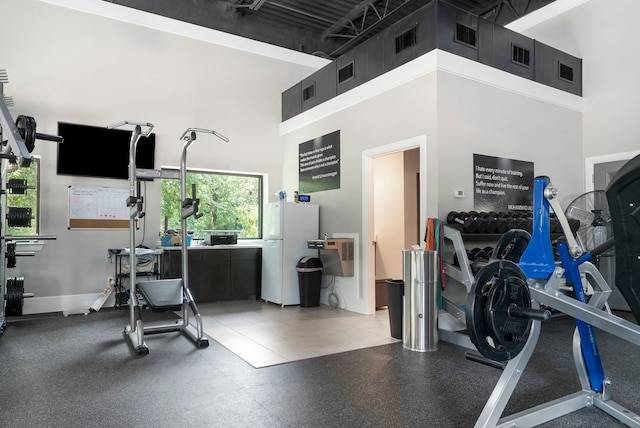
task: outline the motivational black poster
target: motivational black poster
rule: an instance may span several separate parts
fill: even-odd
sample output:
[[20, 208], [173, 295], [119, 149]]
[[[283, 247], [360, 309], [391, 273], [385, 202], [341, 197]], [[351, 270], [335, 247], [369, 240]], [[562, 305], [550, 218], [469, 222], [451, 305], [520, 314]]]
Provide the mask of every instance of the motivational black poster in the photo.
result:
[[309, 193], [340, 188], [340, 132], [339, 130], [318, 138], [299, 144], [299, 188], [301, 193]]
[[522, 161], [482, 155], [474, 154], [474, 210], [480, 212], [499, 211], [533, 211], [533, 197], [534, 167], [533, 162]]

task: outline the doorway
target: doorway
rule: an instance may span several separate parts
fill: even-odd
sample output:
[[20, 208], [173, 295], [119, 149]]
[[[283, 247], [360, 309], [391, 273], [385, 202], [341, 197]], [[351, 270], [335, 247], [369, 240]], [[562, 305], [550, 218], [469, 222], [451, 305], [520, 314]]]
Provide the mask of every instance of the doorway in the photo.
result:
[[426, 200], [426, 187], [425, 183], [426, 171], [426, 138], [423, 136], [401, 142], [392, 144], [363, 152], [363, 244], [363, 256], [364, 266], [363, 273], [363, 289], [367, 302], [368, 314], [374, 314], [377, 308], [386, 306], [386, 279], [402, 279], [402, 250], [411, 248], [412, 245], [420, 244], [420, 233], [424, 234], [425, 208], [420, 202]]
[[374, 226], [374, 233], [373, 244], [375, 256], [374, 272], [375, 278], [375, 305], [376, 310], [387, 307], [387, 301], [386, 280], [402, 280], [402, 264], [401, 255], [403, 250], [421, 242], [418, 237], [419, 176], [419, 149], [416, 148], [379, 156], [372, 159], [372, 166], [374, 210], [373, 218]]

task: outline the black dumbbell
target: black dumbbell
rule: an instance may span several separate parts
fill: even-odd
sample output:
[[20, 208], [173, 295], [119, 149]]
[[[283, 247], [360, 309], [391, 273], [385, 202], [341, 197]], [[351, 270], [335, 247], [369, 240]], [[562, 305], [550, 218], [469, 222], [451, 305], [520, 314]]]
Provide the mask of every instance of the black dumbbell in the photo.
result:
[[478, 215], [474, 212], [461, 212], [451, 211], [447, 216], [447, 224], [458, 224], [462, 225], [462, 231], [466, 233], [473, 233], [477, 230], [478, 226], [478, 221], [472, 213]]
[[477, 233], [495, 233], [497, 229], [497, 221], [495, 212], [481, 212], [478, 214], [479, 220], [479, 225], [478, 223]]
[[495, 233], [497, 232], [498, 224], [498, 220], [495, 218], [486, 218], [485, 221], [487, 222], [486, 233]]
[[506, 219], [499, 216], [496, 220], [496, 233], [502, 234], [503, 233], [507, 231], [508, 224]]
[[513, 229], [517, 229], [518, 222], [519, 221], [515, 218], [510, 217], [505, 219], [506, 223], [506, 230], [508, 231]]
[[485, 218], [477, 218], [477, 223], [475, 233], [487, 233], [488, 225], [489, 220]]
[[488, 259], [489, 258], [483, 249], [476, 247], [471, 250], [471, 257], [469, 257], [470, 262], [471, 261], [475, 261], [477, 259]]
[[478, 271], [489, 263], [489, 260], [484, 258], [477, 258], [472, 262], [471, 267], [472, 274], [475, 276], [478, 272]]
[[[454, 253], [453, 258], [453, 265], [457, 267], [460, 267], [460, 261], [457, 254], [458, 253]], [[466, 250], [467, 259], [469, 260], [472, 256], [470, 251], [468, 250]]]
[[530, 220], [525, 217], [521, 217], [517, 219], [517, 227], [518, 229], [527, 230], [530, 222], [528, 221]]

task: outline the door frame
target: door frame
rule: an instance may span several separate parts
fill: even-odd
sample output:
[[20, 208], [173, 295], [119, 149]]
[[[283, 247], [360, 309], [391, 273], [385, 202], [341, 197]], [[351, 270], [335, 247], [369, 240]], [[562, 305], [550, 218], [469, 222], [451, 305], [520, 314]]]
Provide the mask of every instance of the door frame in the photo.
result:
[[373, 241], [374, 233], [373, 173], [372, 166], [373, 159], [377, 157], [418, 148], [420, 160], [419, 213], [420, 236], [424, 235], [426, 226], [427, 176], [427, 143], [426, 134], [367, 150], [362, 152], [362, 241], [363, 278], [362, 285], [359, 289], [360, 294], [358, 297], [364, 300], [366, 314], [375, 314], [375, 253]]
[[595, 165], [597, 164], [616, 161], [629, 160], [640, 154], [640, 149], [639, 150], [633, 151], [597, 156], [589, 157], [585, 158], [585, 192], [589, 192], [594, 190], [594, 173]]

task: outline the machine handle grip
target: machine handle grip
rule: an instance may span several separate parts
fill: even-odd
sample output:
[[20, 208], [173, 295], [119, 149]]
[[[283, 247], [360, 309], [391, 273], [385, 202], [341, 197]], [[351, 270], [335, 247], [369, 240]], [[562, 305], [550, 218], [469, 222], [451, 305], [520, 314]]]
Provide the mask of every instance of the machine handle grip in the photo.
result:
[[546, 321], [550, 319], [551, 315], [550, 311], [541, 309], [525, 308], [520, 307], [515, 304], [509, 305], [508, 314], [509, 316], [521, 318], [527, 318], [542, 321]]

